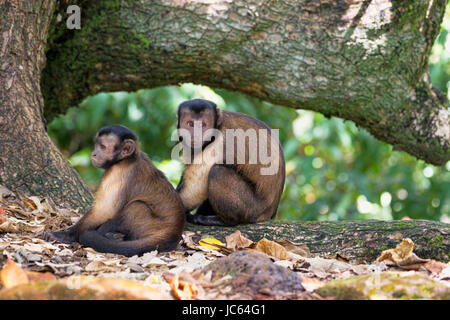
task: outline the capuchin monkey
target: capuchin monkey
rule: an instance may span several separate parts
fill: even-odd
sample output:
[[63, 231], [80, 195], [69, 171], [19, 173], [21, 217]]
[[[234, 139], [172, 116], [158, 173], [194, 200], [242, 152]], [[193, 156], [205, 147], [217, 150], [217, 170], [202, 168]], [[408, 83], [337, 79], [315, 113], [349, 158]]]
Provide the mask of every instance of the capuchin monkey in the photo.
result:
[[[285, 161], [280, 143], [271, 130], [265, 123], [247, 115], [235, 112], [220, 110], [213, 102], [200, 99], [194, 99], [180, 104], [177, 112], [178, 120], [178, 135], [181, 142], [183, 153], [182, 160], [185, 166], [180, 182], [176, 189], [179, 194], [187, 211], [186, 216], [188, 222], [205, 225], [228, 226], [265, 221], [273, 218], [276, 214], [283, 189], [285, 180]], [[188, 212], [197, 208], [194, 216]]]
[[[139, 255], [153, 250], [168, 251], [175, 249], [181, 238], [185, 222], [185, 212], [184, 207], [178, 194], [162, 172], [155, 168], [148, 156], [139, 150], [136, 135], [128, 128], [118, 125], [103, 127], [94, 137], [95, 147], [91, 155], [91, 160], [94, 166], [105, 169], [95, 196], [95, 200], [92, 208], [80, 218], [78, 222], [66, 231], [62, 231], [44, 234], [44, 240], [54, 240], [65, 243], [78, 242], [85, 246], [91, 247], [97, 251], [114, 253], [128, 256]], [[107, 236], [111, 233], [120, 233], [124, 235], [124, 240], [117, 240]]]

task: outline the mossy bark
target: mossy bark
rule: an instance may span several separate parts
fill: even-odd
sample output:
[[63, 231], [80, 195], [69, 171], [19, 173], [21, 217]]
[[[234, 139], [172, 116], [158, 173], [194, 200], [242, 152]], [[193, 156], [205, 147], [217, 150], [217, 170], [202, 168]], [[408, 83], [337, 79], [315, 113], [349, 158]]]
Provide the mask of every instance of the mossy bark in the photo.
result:
[[203, 237], [211, 236], [225, 242], [225, 237], [238, 229], [252, 241], [258, 241], [264, 238], [271, 240], [278, 240], [283, 239], [306, 244], [313, 255], [325, 256], [338, 254], [352, 260], [365, 260], [370, 263], [375, 260], [383, 250], [395, 248], [404, 238], [410, 238], [415, 244], [414, 252], [421, 258], [428, 258], [448, 262], [450, 258], [450, 225], [444, 223], [422, 220], [380, 221], [376, 220], [363, 221], [315, 222], [289, 222], [273, 221], [250, 225], [241, 225], [234, 227], [216, 227], [195, 225], [188, 223], [185, 230], [197, 232]]
[[340, 300], [384, 300], [388, 299], [397, 300], [450, 300], [450, 287], [443, 281], [439, 281], [423, 273], [416, 272], [411, 274], [389, 271], [372, 274], [359, 276], [345, 279], [333, 280], [314, 291], [324, 298], [332, 298]]

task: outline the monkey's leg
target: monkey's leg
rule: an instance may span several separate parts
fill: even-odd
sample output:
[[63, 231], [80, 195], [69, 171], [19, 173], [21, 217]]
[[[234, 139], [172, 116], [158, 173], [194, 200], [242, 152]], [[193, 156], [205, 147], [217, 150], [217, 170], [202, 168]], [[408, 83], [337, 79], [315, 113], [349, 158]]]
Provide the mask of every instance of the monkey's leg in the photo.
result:
[[253, 187], [231, 168], [220, 165], [214, 165], [210, 171], [208, 179], [208, 199], [211, 207], [216, 215], [215, 216], [195, 215], [191, 219], [193, 223], [205, 225], [224, 225], [229, 226], [236, 225], [240, 223], [252, 223], [256, 221], [259, 213], [262, 212], [261, 207], [261, 203], [254, 192]]
[[212, 207], [208, 199], [204, 201], [196, 211], [196, 214], [207, 216], [215, 215], [214, 209]]
[[121, 227], [120, 220], [116, 218], [114, 218], [109, 220], [102, 225], [98, 228], [96, 230], [100, 235], [104, 236], [109, 239], [116, 240], [122, 240], [125, 236], [124, 232]]
[[186, 221], [191, 223], [203, 225], [208, 225], [223, 226], [225, 225], [221, 218], [217, 216], [208, 199], [206, 199], [196, 211], [196, 212], [193, 216], [190, 212], [186, 212]]
[[[150, 207], [141, 201], [134, 201], [126, 206], [112, 221], [117, 221], [118, 228], [115, 228], [114, 223], [106, 222], [106, 226], [102, 229], [103, 226], [96, 230], [87, 230], [82, 233], [79, 238], [79, 242], [85, 246], [91, 247], [99, 252], [106, 252], [120, 254], [127, 256], [140, 255], [154, 250], [165, 251], [174, 249], [177, 245], [180, 239], [167, 232], [167, 226], [161, 224], [161, 220], [154, 215]], [[106, 231], [110, 232], [113, 230], [125, 234], [125, 240], [112, 239], [100, 233]]]
[[108, 233], [119, 232], [121, 232], [120, 223], [119, 219], [114, 218], [107, 221], [98, 228], [95, 230], [102, 235], [104, 235]]

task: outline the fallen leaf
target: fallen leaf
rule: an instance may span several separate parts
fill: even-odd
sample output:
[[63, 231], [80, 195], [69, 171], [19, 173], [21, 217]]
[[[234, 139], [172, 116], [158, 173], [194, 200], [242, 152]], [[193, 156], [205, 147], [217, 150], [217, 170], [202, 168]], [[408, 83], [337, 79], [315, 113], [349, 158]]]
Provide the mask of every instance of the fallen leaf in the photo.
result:
[[53, 281], [58, 279], [51, 273], [49, 272], [42, 273], [44, 272], [26, 271], [26, 274], [30, 282], [31, 281]]
[[15, 196], [14, 195], [10, 190], [5, 187], [1, 185], [0, 186], [0, 200], [4, 200], [3, 199], [11, 196]]
[[33, 216], [33, 214], [26, 212], [23, 210], [16, 208], [12, 207], [8, 207], [7, 209], [12, 212], [17, 213], [22, 216], [26, 218], [27, 218], [31, 219]]
[[89, 263], [85, 268], [86, 271], [100, 271], [105, 272], [105, 271], [109, 272], [120, 271], [121, 269], [120, 264], [119, 266], [119, 261], [115, 260], [97, 260]]
[[44, 247], [40, 244], [31, 243], [27, 243], [24, 245], [24, 249], [28, 250], [28, 251], [40, 253], [44, 250]]
[[396, 248], [383, 251], [380, 256], [375, 261], [380, 262], [384, 260], [390, 260], [394, 262], [403, 260], [412, 254], [414, 248], [414, 244], [412, 240], [408, 238], [402, 240], [400, 244], [398, 244]]
[[[183, 241], [186, 246], [187, 247], [198, 251], [202, 251], [215, 256], [221, 256], [225, 255], [221, 252], [230, 253], [230, 249], [226, 248], [225, 246], [221, 246], [218, 244], [211, 243], [210, 246], [201, 245], [200, 243], [201, 239], [201, 236], [197, 234], [189, 232], [187, 232], [183, 234]], [[204, 238], [203, 241], [206, 245], [206, 242]]]
[[6, 214], [3, 208], [3, 207], [0, 206], [0, 224], [4, 223], [6, 220], [7, 219]]
[[17, 285], [24, 284], [29, 282], [26, 272], [18, 265], [12, 260], [8, 258], [4, 267], [0, 272], [0, 280], [4, 288], [9, 288], [13, 287]]
[[59, 250], [54, 253], [54, 254], [60, 256], [72, 256], [74, 254], [72, 250], [66, 248], [61, 250], [60, 250], [57, 248], [55, 248]]
[[438, 275], [448, 266], [445, 263], [434, 260], [430, 260], [423, 265], [423, 267], [431, 273], [434, 274]]
[[198, 291], [195, 285], [195, 284], [186, 281], [180, 280], [178, 274], [176, 274], [176, 275], [170, 278], [169, 278], [168, 282], [171, 288], [173, 293], [178, 299], [183, 300], [191, 300], [197, 295]]
[[[346, 278], [355, 275], [365, 274], [373, 272], [373, 266], [369, 265], [357, 265], [337, 260], [338, 259], [327, 259], [320, 257], [315, 257], [311, 258], [306, 258], [302, 261], [295, 264], [293, 268], [294, 271], [299, 271], [303, 273], [306, 273], [310, 276], [314, 276], [320, 279], [341, 278]], [[377, 267], [380, 271], [386, 269], [384, 263], [380, 263]]]
[[341, 255], [340, 253], [335, 253], [337, 254], [329, 255], [324, 256], [328, 259], [333, 259], [344, 262], [348, 263], [351, 260], [346, 257]]
[[149, 261], [142, 264], [143, 267], [154, 266], [158, 266], [167, 265], [167, 262], [166, 262], [161, 259], [157, 257], [154, 257], [149, 260]]
[[232, 250], [235, 251], [242, 249], [247, 248], [253, 244], [254, 244], [254, 242], [243, 236], [239, 230], [236, 230], [235, 232], [227, 236], [226, 237], [226, 247]]
[[286, 268], [293, 269], [296, 262], [289, 260], [278, 260], [280, 261], [275, 261], [274, 264], [282, 266]]
[[34, 210], [38, 210], [40, 212], [47, 212], [54, 211], [48, 201], [45, 198], [42, 202], [41, 199], [39, 197], [35, 196], [31, 196], [27, 198], [29, 199], [28, 200], [32, 201], [34, 205], [37, 208]]
[[440, 273], [439, 278], [441, 280], [450, 280], [450, 265], [447, 264], [447, 268], [446, 266]]
[[191, 232], [187, 232], [183, 233], [183, 241], [186, 246], [191, 249], [197, 250], [201, 249], [201, 246], [198, 245], [198, 240], [202, 239], [201, 238], [201, 236]]
[[40, 255], [29, 252], [23, 250], [21, 251], [16, 251], [15, 255], [16, 257], [16, 254], [20, 254], [23, 258], [25, 258], [27, 262], [30, 262], [41, 261], [42, 257]]
[[36, 199], [31, 199], [23, 197], [19, 195], [19, 196], [24, 204], [29, 208], [33, 210], [36, 210], [37, 208], [37, 206], [33, 200], [35, 200]]
[[100, 299], [104, 300], [129, 299], [153, 299], [157, 300], [168, 299], [173, 299], [168, 293], [153, 287], [136, 282], [121, 279], [89, 277], [83, 276], [76, 276], [58, 280], [40, 281], [35, 281], [0, 290], [0, 299], [15, 299], [38, 300], [61, 300], [73, 300]]
[[217, 250], [224, 246], [226, 245], [217, 239], [213, 238], [204, 238], [199, 241], [199, 245], [206, 247], [213, 250]]
[[124, 293], [133, 296], [130, 298], [139, 299], [169, 299], [170, 297], [165, 293], [155, 288], [137, 282], [113, 278], [103, 278], [80, 276], [73, 277], [69, 277], [63, 281], [74, 289], [89, 288], [95, 290], [100, 293], [104, 294], [121, 296]]
[[327, 282], [319, 280], [320, 279], [304, 276], [302, 276], [302, 284], [305, 289], [310, 292], [312, 292], [317, 289], [325, 285], [326, 285]]
[[129, 262], [137, 264], [144, 264], [148, 263], [157, 255], [157, 251], [155, 249], [154, 251], [148, 252], [144, 254], [141, 256], [135, 255], [129, 258], [128, 261]]
[[402, 240], [401, 244], [398, 244], [396, 248], [383, 251], [380, 255], [376, 260], [378, 262], [385, 261], [386, 265], [392, 265], [400, 267], [407, 270], [417, 270], [426, 262], [430, 259], [423, 259], [419, 257], [413, 253], [414, 245], [413, 241], [408, 238]]
[[126, 265], [131, 271], [136, 272], [142, 273], [145, 272], [144, 268], [138, 265], [139, 264], [132, 263], [128, 262], [130, 263], [126, 263]]
[[259, 252], [269, 255], [276, 258], [286, 260], [290, 258], [290, 257], [285, 248], [281, 245], [273, 241], [263, 238], [255, 244], [255, 245], [252, 249]]
[[128, 259], [128, 263], [133, 263], [139, 265], [143, 267], [153, 266], [168, 265], [166, 264], [168, 263], [157, 257], [157, 252], [155, 249], [154, 251], [146, 253], [140, 257], [136, 256], [134, 256]]
[[288, 240], [283, 239], [281, 240], [276, 240], [275, 242], [281, 245], [288, 251], [297, 255], [307, 258], [311, 256], [310, 251], [307, 245], [305, 244], [299, 243], [295, 243]]
[[19, 231], [19, 228], [10, 221], [8, 220], [0, 224], [0, 234], [1, 232], [6, 233], [15, 233]]

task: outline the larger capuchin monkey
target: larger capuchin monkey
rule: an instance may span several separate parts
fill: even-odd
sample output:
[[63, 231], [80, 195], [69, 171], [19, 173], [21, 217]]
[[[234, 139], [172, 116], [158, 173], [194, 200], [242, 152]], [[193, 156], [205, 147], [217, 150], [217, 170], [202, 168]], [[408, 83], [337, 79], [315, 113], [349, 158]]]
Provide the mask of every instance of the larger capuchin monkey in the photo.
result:
[[[185, 222], [185, 210], [180, 198], [176, 191], [161, 171], [154, 167], [147, 155], [139, 150], [136, 135], [128, 128], [118, 125], [113, 125], [101, 129], [95, 136], [95, 147], [91, 155], [92, 165], [106, 170], [96, 193], [93, 207], [81, 217], [77, 223], [65, 231], [46, 233], [43, 239], [59, 241], [65, 243], [78, 242], [85, 246], [91, 247], [97, 251], [121, 254], [128, 256], [139, 255], [152, 250], [167, 251], [175, 249], [181, 238]], [[123, 240], [117, 240], [107, 236], [111, 233], [121, 233], [125, 236]]]
[[[283, 189], [285, 178], [285, 163], [281, 145], [270, 129], [265, 123], [247, 115], [235, 112], [220, 110], [213, 102], [200, 99], [194, 99], [180, 104], [178, 110], [178, 134], [183, 147], [183, 160], [185, 167], [181, 180], [177, 188], [184, 205], [188, 211], [186, 216], [188, 222], [205, 225], [223, 225], [228, 226], [247, 223], [253, 223], [268, 220], [275, 216]], [[188, 212], [197, 208], [194, 216]]]

